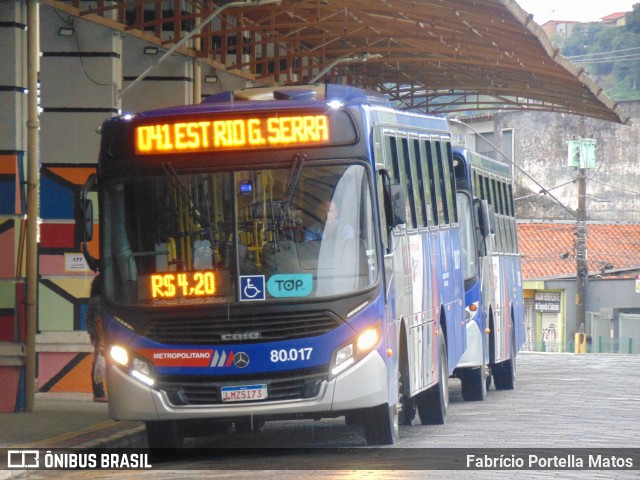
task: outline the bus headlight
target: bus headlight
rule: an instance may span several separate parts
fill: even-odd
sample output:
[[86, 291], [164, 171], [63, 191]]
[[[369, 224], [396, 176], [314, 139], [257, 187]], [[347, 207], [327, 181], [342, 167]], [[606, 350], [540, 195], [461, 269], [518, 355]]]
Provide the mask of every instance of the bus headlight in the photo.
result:
[[127, 367], [129, 363], [128, 352], [122, 347], [117, 345], [113, 345], [110, 350], [110, 355], [113, 360], [117, 363], [123, 366]]
[[331, 372], [334, 375], [336, 375], [343, 371], [353, 364], [355, 360], [353, 353], [354, 349], [352, 343], [339, 349], [335, 354], [335, 358]]
[[358, 337], [357, 342], [357, 351], [358, 353], [370, 351], [379, 341], [380, 337], [377, 328], [372, 328], [367, 330], [366, 330]]
[[155, 381], [151, 366], [145, 361], [141, 359], [134, 357], [132, 363], [131, 371], [131, 375], [139, 380], [149, 386], [154, 386]]
[[331, 374], [335, 376], [342, 372], [362, 358], [372, 350], [379, 342], [381, 338], [381, 325], [378, 324], [373, 327], [366, 329], [352, 342], [339, 348], [334, 355], [334, 359], [332, 363]]
[[146, 360], [136, 357], [129, 358], [129, 355], [126, 349], [117, 345], [113, 345], [110, 351], [110, 355], [114, 362], [122, 366], [130, 375], [148, 386], [153, 386], [155, 381], [152, 367]]

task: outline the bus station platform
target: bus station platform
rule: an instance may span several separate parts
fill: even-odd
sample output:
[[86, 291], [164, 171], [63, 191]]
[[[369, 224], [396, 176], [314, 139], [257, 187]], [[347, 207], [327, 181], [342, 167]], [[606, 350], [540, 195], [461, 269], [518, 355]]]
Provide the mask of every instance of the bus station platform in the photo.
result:
[[33, 412], [0, 413], [0, 448], [127, 448], [146, 444], [146, 437], [143, 423], [135, 421], [116, 421], [109, 418], [107, 403], [94, 403], [91, 393], [35, 393]]

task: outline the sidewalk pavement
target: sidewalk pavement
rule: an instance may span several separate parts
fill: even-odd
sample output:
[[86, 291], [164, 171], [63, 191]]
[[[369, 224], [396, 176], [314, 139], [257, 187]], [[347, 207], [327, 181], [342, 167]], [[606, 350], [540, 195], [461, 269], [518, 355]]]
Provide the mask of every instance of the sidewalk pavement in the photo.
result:
[[94, 403], [91, 394], [81, 393], [35, 393], [33, 412], [0, 413], [0, 448], [125, 448], [146, 446], [146, 437], [143, 423], [135, 421], [117, 421], [109, 419], [107, 403]]

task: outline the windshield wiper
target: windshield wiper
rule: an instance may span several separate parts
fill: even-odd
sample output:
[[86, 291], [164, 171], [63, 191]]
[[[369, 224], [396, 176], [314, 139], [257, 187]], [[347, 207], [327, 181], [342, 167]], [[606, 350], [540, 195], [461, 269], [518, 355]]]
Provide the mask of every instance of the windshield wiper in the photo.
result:
[[[198, 207], [194, 201], [192, 195], [182, 182], [176, 171], [170, 162], [164, 162], [162, 166], [173, 187], [178, 193], [183, 201], [187, 204], [191, 213], [201, 227], [201, 232], [207, 231], [211, 247], [212, 249], [214, 245], [214, 236], [213, 227], [207, 217], [201, 213]], [[208, 189], [204, 187], [205, 202], [205, 206], [208, 210]]]
[[288, 177], [284, 194], [284, 200], [280, 207], [280, 210], [274, 224], [276, 231], [280, 230], [285, 219], [289, 212], [290, 206], [301, 175], [304, 164], [307, 158], [307, 155], [301, 154], [296, 154], [293, 159], [293, 164]]

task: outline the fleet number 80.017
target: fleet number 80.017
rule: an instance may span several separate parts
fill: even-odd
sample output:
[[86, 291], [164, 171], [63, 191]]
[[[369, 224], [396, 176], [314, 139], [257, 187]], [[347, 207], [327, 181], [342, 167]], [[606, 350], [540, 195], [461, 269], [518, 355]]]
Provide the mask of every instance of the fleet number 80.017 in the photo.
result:
[[303, 348], [293, 349], [288, 349], [272, 350], [270, 353], [270, 359], [272, 363], [295, 361], [302, 361], [309, 360], [313, 349], [312, 347], [305, 347]]

